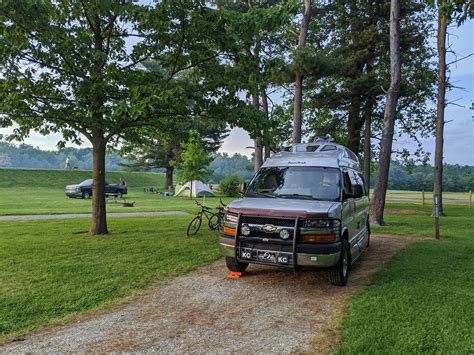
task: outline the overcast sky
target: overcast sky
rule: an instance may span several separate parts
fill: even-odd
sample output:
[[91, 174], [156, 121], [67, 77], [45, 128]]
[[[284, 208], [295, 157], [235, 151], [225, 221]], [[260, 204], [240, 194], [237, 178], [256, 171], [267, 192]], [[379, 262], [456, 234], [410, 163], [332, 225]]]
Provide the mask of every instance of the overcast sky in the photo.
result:
[[[445, 119], [450, 122], [445, 125], [445, 137], [444, 154], [446, 163], [474, 166], [474, 110], [468, 109], [474, 101], [474, 55], [451, 66], [450, 82], [458, 88], [451, 90], [447, 95], [447, 101], [463, 106], [448, 105], [445, 114]], [[459, 28], [453, 27], [449, 29], [450, 34], [449, 41], [457, 55], [458, 59], [474, 53], [474, 21], [471, 20]], [[254, 144], [243, 129], [235, 128], [225, 140], [220, 150], [229, 154], [239, 153], [250, 156], [253, 150], [245, 148]], [[33, 132], [24, 142], [47, 150], [54, 150], [56, 143], [61, 139], [59, 135], [42, 136]], [[397, 140], [394, 144], [394, 149], [405, 147], [413, 150], [415, 146], [409, 139], [403, 138]], [[424, 150], [432, 153], [432, 164], [434, 153], [434, 137], [423, 141]], [[2, 128], [0, 134], [9, 134], [12, 129]], [[456, 59], [451, 53], [448, 57], [448, 63]], [[90, 147], [88, 141], [82, 147]], [[292, 136], [290, 131], [287, 136]]]

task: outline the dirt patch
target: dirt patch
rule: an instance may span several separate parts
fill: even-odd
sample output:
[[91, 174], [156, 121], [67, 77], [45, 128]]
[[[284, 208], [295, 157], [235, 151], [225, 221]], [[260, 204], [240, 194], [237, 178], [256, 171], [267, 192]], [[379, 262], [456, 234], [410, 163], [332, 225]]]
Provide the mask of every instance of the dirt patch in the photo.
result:
[[305, 271], [298, 273], [275, 268], [250, 265], [247, 276], [236, 280], [226, 278], [227, 270], [222, 260], [176, 279], [166, 285], [153, 288], [145, 295], [140, 296], [127, 304], [94, 316], [85, 317], [73, 323], [26, 337], [24, 341], [12, 343], [0, 348], [0, 352], [122, 352], [126, 351], [172, 353], [181, 352], [212, 353], [251, 353], [330, 352], [332, 345], [338, 342], [340, 320], [343, 316], [346, 298], [369, 284], [373, 273], [383, 267], [384, 263], [407, 244], [418, 239], [414, 238], [383, 236], [373, 236], [369, 253], [362, 256], [352, 268], [348, 286], [338, 287], [329, 284], [326, 272]]
[[387, 208], [383, 211], [387, 214], [409, 215], [428, 215], [431, 213], [424, 211], [415, 210], [409, 209], [399, 209]]

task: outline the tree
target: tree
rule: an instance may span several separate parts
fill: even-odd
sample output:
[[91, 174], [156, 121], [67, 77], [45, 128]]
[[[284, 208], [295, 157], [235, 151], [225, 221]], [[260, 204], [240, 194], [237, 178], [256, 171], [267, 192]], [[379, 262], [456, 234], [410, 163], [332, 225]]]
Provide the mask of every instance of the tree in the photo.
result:
[[[376, 1], [353, 3], [341, 0], [335, 0], [324, 12], [318, 11], [313, 16], [311, 35], [307, 42], [308, 47], [324, 43], [319, 52], [326, 53], [337, 66], [324, 78], [308, 76], [305, 85], [306, 93], [304, 105], [305, 125], [310, 133], [329, 134], [347, 146], [364, 160], [365, 174], [367, 179], [372, 155], [371, 138], [379, 138], [382, 124], [385, 95], [384, 88], [388, 88], [390, 80], [389, 54], [389, 38], [386, 34], [389, 29], [390, 5], [385, 1]], [[431, 64], [434, 53], [429, 42], [432, 26], [431, 22], [432, 15], [423, 4], [410, 0], [402, 0], [401, 5], [401, 63], [402, 79], [399, 96], [398, 132], [408, 133], [413, 139], [417, 138], [415, 133], [427, 134], [432, 128], [432, 113], [427, 103], [434, 97], [432, 89], [436, 79], [436, 74]], [[323, 22], [322, 28], [317, 27]]]
[[133, 161], [132, 163], [125, 163], [121, 165], [140, 169], [165, 168], [165, 179], [164, 188], [167, 189], [174, 185], [173, 180], [174, 167], [170, 162], [178, 160], [182, 151], [181, 142], [189, 140], [190, 134], [193, 130], [199, 133], [202, 138], [204, 148], [207, 154], [215, 153], [221, 145], [223, 139], [227, 136], [226, 121], [220, 120], [210, 119], [206, 117], [197, 117], [186, 120], [173, 119], [167, 120], [169, 124], [162, 124], [160, 130], [152, 129], [142, 129], [139, 134], [135, 136], [129, 141], [124, 141], [121, 148], [121, 154], [127, 159]]
[[[285, 26], [289, 23], [294, 11], [292, 3], [280, 0], [244, 0], [240, 1], [226, 0], [215, 1], [222, 11], [227, 12], [234, 21], [229, 21], [229, 26], [236, 39], [236, 45], [225, 72], [226, 79], [234, 84], [240, 90], [240, 95], [245, 94], [254, 112], [249, 116], [241, 116], [238, 125], [248, 131], [250, 136], [254, 141], [254, 170], [257, 171], [263, 163], [263, 146], [268, 147], [272, 139], [268, 133], [270, 126], [267, 90], [272, 83], [272, 72], [276, 65], [281, 59], [283, 55], [281, 48], [281, 33], [285, 31]], [[268, 156], [268, 148], [266, 150]]]
[[474, 4], [467, 0], [438, 0], [438, 18], [437, 39], [438, 61], [438, 79], [437, 102], [436, 122], [435, 145], [435, 157], [433, 193], [434, 196], [439, 196], [439, 210], [441, 215], [444, 215], [442, 200], [443, 182], [443, 162], [444, 140], [444, 123], [445, 125], [444, 115], [446, 104], [445, 98], [448, 81], [446, 74], [447, 70], [446, 57], [446, 43], [447, 27], [453, 17], [456, 19], [459, 26], [469, 17], [474, 17]]
[[[303, 76], [300, 71], [296, 71], [295, 76], [294, 83], [295, 87], [293, 109], [294, 107], [293, 120], [293, 143], [301, 143], [302, 119], [302, 111], [303, 89]], [[303, 50], [306, 44], [306, 40], [308, 33], [309, 25], [311, 18], [311, 13], [312, 9], [311, 0], [304, 0], [304, 4], [303, 17], [301, 21], [300, 33], [299, 33], [297, 50]]]
[[390, 164], [395, 121], [401, 77], [400, 50], [400, 0], [391, 0], [390, 21], [390, 57], [391, 81], [386, 100], [384, 116], [382, 138], [380, 144], [379, 166], [373, 199], [371, 200], [370, 213], [371, 223], [378, 225], [384, 225], [383, 217]]
[[433, 191], [433, 196], [439, 196], [439, 210], [441, 215], [444, 214], [442, 202], [442, 183], [443, 167], [444, 123], [445, 99], [447, 79], [446, 78], [446, 45], [447, 19], [441, 10], [444, 4], [444, 0], [440, 0], [440, 7], [438, 11], [437, 50], [438, 48], [438, 87], [436, 123], [435, 146], [435, 164], [434, 168], [435, 172], [434, 178]]
[[238, 174], [231, 174], [226, 177], [222, 180], [221, 181], [219, 186], [221, 191], [228, 196], [233, 197], [238, 196], [239, 192], [239, 186], [241, 182], [240, 178]]
[[[171, 117], [185, 119], [216, 105], [219, 98], [212, 98], [202, 82], [181, 79], [176, 75], [185, 70], [190, 70], [211, 61], [216, 61], [219, 54], [215, 49], [230, 43], [223, 29], [225, 22], [217, 10], [204, 6], [201, 1], [188, 1], [184, 4], [172, 1], [157, 2], [155, 7], [140, 5], [128, 0], [119, 1], [77, 0], [65, 2], [39, 1], [7, 1], [0, 2], [0, 60], [1, 64], [0, 121], [1, 126], [19, 125], [12, 137], [22, 140], [32, 129], [42, 133], [61, 132], [65, 141], [81, 142], [83, 137], [91, 141], [93, 152], [93, 191], [91, 235], [108, 233], [106, 218], [105, 187], [105, 154], [107, 145], [116, 143], [125, 132], [145, 126], [158, 126], [163, 118]], [[151, 60], [158, 62], [163, 70], [145, 73], [140, 64]]]
[[208, 172], [206, 168], [212, 160], [206, 153], [200, 136], [198, 132], [192, 131], [190, 134], [189, 140], [181, 143], [182, 152], [179, 161], [173, 161], [172, 166], [180, 170], [179, 177], [182, 183], [190, 181], [191, 183], [191, 191], [190, 198], [192, 198], [192, 182], [195, 180], [204, 180]]

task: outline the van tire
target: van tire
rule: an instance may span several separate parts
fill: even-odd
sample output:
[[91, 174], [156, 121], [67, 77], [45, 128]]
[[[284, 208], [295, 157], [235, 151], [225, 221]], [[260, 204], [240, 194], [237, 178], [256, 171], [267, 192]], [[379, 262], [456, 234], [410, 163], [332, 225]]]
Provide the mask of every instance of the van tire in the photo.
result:
[[341, 255], [337, 264], [329, 269], [329, 279], [332, 284], [338, 286], [345, 286], [347, 283], [349, 273], [350, 263], [350, 254], [349, 245], [346, 239], [342, 239], [341, 246]]
[[249, 264], [240, 262], [234, 257], [232, 257], [226, 256], [225, 258], [226, 264], [229, 270], [233, 272], [244, 272], [247, 268]]

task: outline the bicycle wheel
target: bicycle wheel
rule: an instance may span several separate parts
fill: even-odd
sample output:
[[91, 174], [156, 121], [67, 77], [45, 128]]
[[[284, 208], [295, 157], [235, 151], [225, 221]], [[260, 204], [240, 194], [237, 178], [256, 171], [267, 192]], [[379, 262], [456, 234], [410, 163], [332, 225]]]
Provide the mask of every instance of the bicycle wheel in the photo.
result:
[[196, 216], [190, 223], [187, 229], [187, 236], [189, 237], [197, 234], [200, 228], [202, 220], [201, 216]]
[[218, 228], [220, 223], [218, 213], [213, 213], [209, 218], [209, 220], [208, 225], [211, 230], [214, 230]]

